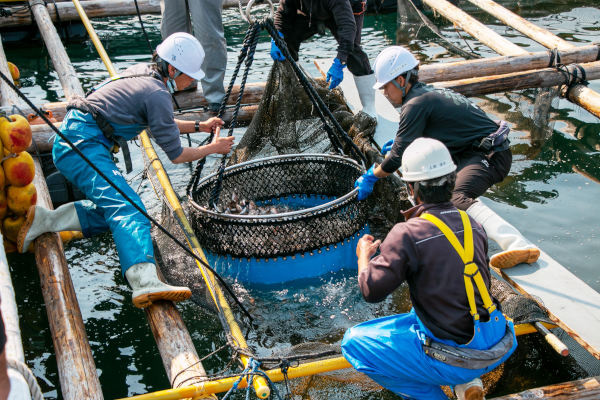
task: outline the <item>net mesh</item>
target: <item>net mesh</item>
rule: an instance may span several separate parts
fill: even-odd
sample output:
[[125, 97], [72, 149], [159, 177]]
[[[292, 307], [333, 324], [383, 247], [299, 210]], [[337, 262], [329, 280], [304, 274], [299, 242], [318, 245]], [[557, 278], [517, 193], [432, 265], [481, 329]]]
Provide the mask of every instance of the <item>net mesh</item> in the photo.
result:
[[227, 168], [223, 176], [221, 196], [217, 208], [224, 209], [228, 200], [234, 195], [258, 203], [291, 197], [314, 196], [336, 199], [319, 206], [290, 212], [268, 215], [235, 215], [215, 212], [208, 205], [217, 175], [213, 174], [200, 181], [190, 203], [192, 226], [201, 244], [211, 252], [241, 258], [271, 258], [307, 252], [342, 241], [362, 228], [366, 222], [366, 210], [364, 202], [358, 202], [356, 192], [351, 193], [355, 180], [362, 174], [362, 167], [353, 161], [339, 156], [314, 154], [281, 156], [251, 161]]

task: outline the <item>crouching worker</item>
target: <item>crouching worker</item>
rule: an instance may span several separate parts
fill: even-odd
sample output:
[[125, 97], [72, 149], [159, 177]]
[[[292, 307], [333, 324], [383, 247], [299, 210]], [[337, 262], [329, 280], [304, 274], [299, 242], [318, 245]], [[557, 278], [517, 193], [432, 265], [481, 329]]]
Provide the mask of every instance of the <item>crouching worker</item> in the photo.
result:
[[[212, 118], [203, 122], [186, 121], [174, 119], [171, 93], [179, 87], [186, 87], [194, 79], [200, 79], [205, 75], [201, 69], [205, 53], [197, 39], [186, 33], [177, 32], [168, 37], [157, 47], [155, 63], [134, 65], [126, 70], [122, 76], [107, 80], [84, 98], [78, 96], [71, 98], [66, 115], [61, 126], [61, 132], [98, 168], [140, 207], [144, 208], [141, 199], [129, 185], [115, 164], [111, 152], [117, 139], [132, 139], [146, 128], [173, 163], [192, 162], [214, 153], [227, 154], [232, 147], [233, 137], [222, 138], [217, 136], [213, 142], [204, 146], [182, 148], [179, 134], [199, 131], [208, 132], [224, 124], [220, 118]], [[65, 204], [55, 210], [34, 206], [29, 209], [26, 220], [18, 235], [18, 248], [20, 252], [26, 251], [32, 241], [43, 233], [73, 230], [81, 230], [86, 237], [111, 230], [116, 246], [123, 274], [133, 289], [133, 302], [136, 307], [148, 307], [153, 301], [163, 299], [175, 301], [185, 300], [191, 296], [190, 288], [169, 286], [158, 279], [150, 230], [151, 224], [137, 209], [111, 186], [61, 138], [57, 137], [53, 147], [53, 160], [59, 171], [71, 182], [84, 193], [88, 200]]]
[[497, 268], [509, 268], [521, 263], [533, 263], [539, 258], [540, 250], [524, 238], [516, 228], [500, 217], [476, 198], [482, 195], [493, 185], [503, 180], [509, 173], [512, 160], [508, 137], [509, 127], [505, 122], [495, 123], [483, 111], [464, 96], [449, 89], [436, 89], [418, 81], [418, 62], [409, 51], [400, 46], [394, 46], [384, 49], [375, 60], [376, 88], [383, 89], [385, 97], [396, 107], [401, 107], [399, 127], [395, 138], [388, 141], [382, 148], [382, 154], [390, 153], [380, 165], [375, 165], [356, 182], [359, 189], [358, 200], [368, 197], [376, 181], [391, 174], [400, 167], [402, 156], [408, 145], [418, 137], [429, 137], [439, 140], [447, 146], [457, 166], [457, 178], [451, 202], [458, 208], [465, 211], [485, 228], [488, 237], [497, 242], [503, 250], [490, 258], [491, 265]]
[[[479, 377], [505, 361], [514, 351], [517, 345], [512, 321], [506, 319], [500, 310], [498, 301], [490, 295], [490, 273], [487, 254], [487, 237], [481, 226], [450, 202], [456, 177], [456, 167], [446, 147], [439, 141], [429, 138], [417, 138], [404, 152], [401, 167], [403, 178], [416, 205], [405, 212], [406, 222], [396, 224], [382, 243], [369, 235], [362, 236], [357, 246], [359, 287], [367, 302], [379, 302], [406, 281], [408, 285], [413, 308], [409, 313], [380, 318], [357, 325], [347, 331], [342, 342], [342, 354], [359, 371], [364, 373], [383, 386], [404, 397], [414, 399], [446, 399], [440, 385], [453, 385], [458, 399], [483, 399], [483, 388]], [[380, 254], [371, 259], [379, 248]]]

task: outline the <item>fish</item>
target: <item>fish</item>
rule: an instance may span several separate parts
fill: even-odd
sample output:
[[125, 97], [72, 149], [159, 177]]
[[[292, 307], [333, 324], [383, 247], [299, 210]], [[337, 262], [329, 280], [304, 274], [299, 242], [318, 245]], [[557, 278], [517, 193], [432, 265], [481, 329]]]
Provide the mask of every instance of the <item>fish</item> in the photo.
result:
[[271, 215], [289, 212], [293, 210], [289, 206], [273, 204], [263, 205], [258, 205], [253, 200], [249, 200], [244, 198], [240, 199], [237, 193], [233, 192], [224, 206], [217, 206], [215, 210], [216, 212], [225, 214], [242, 215]]

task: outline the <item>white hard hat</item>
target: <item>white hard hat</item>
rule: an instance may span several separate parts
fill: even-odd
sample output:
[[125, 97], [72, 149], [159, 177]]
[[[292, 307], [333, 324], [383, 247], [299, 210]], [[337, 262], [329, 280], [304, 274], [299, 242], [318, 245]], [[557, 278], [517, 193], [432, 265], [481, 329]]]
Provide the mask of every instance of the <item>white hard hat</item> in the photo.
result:
[[428, 138], [417, 138], [406, 148], [403, 154], [401, 167], [402, 179], [407, 182], [413, 182], [429, 180], [449, 174], [457, 169], [452, 159], [450, 153], [444, 144], [436, 139]]
[[376, 79], [376, 84], [372, 87], [375, 89], [379, 89], [392, 80], [406, 72], [418, 66], [419, 62], [408, 50], [401, 46], [392, 46], [383, 50], [377, 57], [375, 61], [374, 67]]
[[205, 53], [203, 48], [199, 41], [192, 35], [184, 32], [175, 32], [166, 38], [162, 43], [157, 46], [156, 50], [159, 57], [183, 73], [197, 80], [203, 79], [205, 75], [201, 68], [203, 62], [205, 57]]

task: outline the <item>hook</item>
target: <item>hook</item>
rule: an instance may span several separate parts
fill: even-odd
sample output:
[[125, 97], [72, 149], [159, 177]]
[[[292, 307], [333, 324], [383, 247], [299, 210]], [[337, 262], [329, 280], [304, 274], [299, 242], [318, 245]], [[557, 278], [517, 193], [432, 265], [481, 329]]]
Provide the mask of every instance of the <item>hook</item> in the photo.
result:
[[[251, 9], [254, 4], [256, 0], [249, 0], [244, 11], [242, 8], [242, 5], [240, 0], [238, 3], [240, 14], [241, 14], [243, 19], [250, 24], [254, 23], [254, 21], [251, 16]], [[269, 13], [269, 18], [273, 19], [274, 15], [274, 6], [272, 0], [266, 0], [269, 5], [270, 10]], [[262, 2], [265, 0], [258, 0], [258, 2]]]

